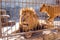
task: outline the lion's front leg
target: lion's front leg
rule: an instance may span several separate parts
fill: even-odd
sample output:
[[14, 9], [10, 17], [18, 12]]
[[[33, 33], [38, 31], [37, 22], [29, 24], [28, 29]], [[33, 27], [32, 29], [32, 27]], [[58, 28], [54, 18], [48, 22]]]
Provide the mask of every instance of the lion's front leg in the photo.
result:
[[49, 27], [47, 28], [51, 28], [54, 27], [53, 22], [55, 17], [53, 16], [54, 17], [49, 17], [46, 21], [46, 22]]
[[46, 22], [49, 23], [51, 22], [52, 24], [54, 20], [54, 17], [49, 17]]

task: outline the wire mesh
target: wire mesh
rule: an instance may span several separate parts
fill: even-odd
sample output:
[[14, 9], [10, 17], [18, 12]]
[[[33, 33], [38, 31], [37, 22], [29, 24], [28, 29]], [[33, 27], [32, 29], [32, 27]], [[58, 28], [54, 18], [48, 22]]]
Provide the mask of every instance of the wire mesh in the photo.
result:
[[[2, 38], [2, 40], [12, 40], [13, 37], [17, 36], [15, 39], [13, 39], [14, 40], [16, 39], [17, 40], [20, 37], [20, 33], [17, 33], [15, 34], [15, 33], [13, 35], [11, 33], [13, 33], [15, 31], [19, 29], [19, 18], [20, 18], [20, 12], [19, 11], [20, 11], [20, 9], [22, 9], [22, 8], [31, 7], [34, 8], [38, 16], [39, 16], [39, 18], [44, 19], [45, 21], [46, 17], [47, 17], [46, 14], [40, 14], [39, 10], [41, 6], [41, 4], [51, 4], [51, 5], [56, 5], [56, 4], [59, 4], [59, 0], [57, 1], [56, 0], [2, 0], [2, 1], [0, 1], [0, 5], [1, 5], [0, 9], [4, 9], [2, 10], [4, 12], [3, 10], [5, 10], [6, 11], [6, 14], [3, 15], [9, 15], [10, 17], [7, 16], [4, 16], [5, 19], [4, 20], [5, 20], [5, 23], [3, 23], [1, 24], [1, 22], [0, 22], [0, 25], [2, 30], [2, 33], [1, 30], [0, 31], [2, 34], [1, 34], [2, 36], [1, 38]], [[60, 25], [59, 23], [60, 23], [60, 22], [59, 23], [57, 23], [57, 25]], [[4, 24], [4, 26], [1, 25]], [[39, 30], [39, 27], [38, 27], [38, 30]], [[1, 19], [2, 17], [0, 18]], [[57, 19], [60, 20], [60, 19]], [[1, 14], [0, 15], [1, 16]], [[2, 21], [0, 20], [0, 21]], [[45, 16], [44, 15], [45, 15]], [[35, 28], [36, 29], [36, 28]], [[33, 29], [32, 29], [33, 30]], [[34, 31], [33, 32], [34, 32]], [[36, 31], [35, 31], [36, 32]], [[17, 39], [16, 38], [17, 38]]]

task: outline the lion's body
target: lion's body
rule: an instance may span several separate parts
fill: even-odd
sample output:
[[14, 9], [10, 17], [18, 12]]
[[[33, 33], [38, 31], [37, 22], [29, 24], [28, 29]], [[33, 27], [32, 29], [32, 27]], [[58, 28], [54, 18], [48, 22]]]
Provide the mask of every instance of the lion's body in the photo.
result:
[[48, 16], [49, 16], [48, 21], [52, 21], [53, 23], [54, 18], [57, 18], [55, 17], [60, 16], [60, 6], [58, 5], [49, 5], [43, 4], [43, 5], [40, 10], [40, 12], [46, 12]]
[[24, 9], [20, 10], [20, 23], [19, 21], [20, 29], [22, 29], [24, 31], [33, 30], [33, 28], [37, 27], [38, 23], [39, 25], [38, 18], [34, 9], [28, 8], [22, 8]]

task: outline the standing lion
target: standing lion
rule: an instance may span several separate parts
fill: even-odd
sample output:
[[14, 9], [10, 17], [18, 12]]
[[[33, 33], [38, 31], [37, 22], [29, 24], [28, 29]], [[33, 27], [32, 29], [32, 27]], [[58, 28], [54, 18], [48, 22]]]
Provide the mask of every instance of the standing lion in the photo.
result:
[[47, 24], [49, 23], [49, 26], [53, 25], [53, 23], [54, 19], [58, 16], [60, 16], [60, 6], [58, 5], [51, 5], [43, 4], [40, 9], [40, 12], [48, 13], [46, 14], [50, 17], [46, 20]]

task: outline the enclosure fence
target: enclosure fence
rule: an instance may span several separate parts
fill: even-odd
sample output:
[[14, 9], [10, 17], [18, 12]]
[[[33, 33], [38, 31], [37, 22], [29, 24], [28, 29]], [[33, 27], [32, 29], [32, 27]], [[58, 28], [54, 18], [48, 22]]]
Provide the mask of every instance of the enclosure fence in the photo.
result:
[[[20, 16], [19, 16], [19, 11], [20, 11], [20, 9], [22, 9], [22, 8], [31, 7], [34, 8], [36, 11], [38, 16], [39, 15], [40, 16], [39, 13], [41, 13], [39, 12], [40, 6], [42, 4], [46, 3], [46, 4], [56, 4], [56, 0], [2, 0], [0, 3], [1, 6], [0, 6], [0, 37], [1, 37], [1, 40], [12, 40], [13, 37], [17, 36], [17, 39], [16, 40], [18, 39], [18, 37], [20, 37], [20, 33], [16, 33], [16, 34], [10, 34], [12, 33], [15, 31], [19, 28], [19, 18]], [[57, 3], [58, 5], [59, 3]], [[44, 18], [46, 18], [44, 17]], [[43, 16], [42, 17], [43, 17]], [[18, 35], [18, 36], [17, 36]]]

